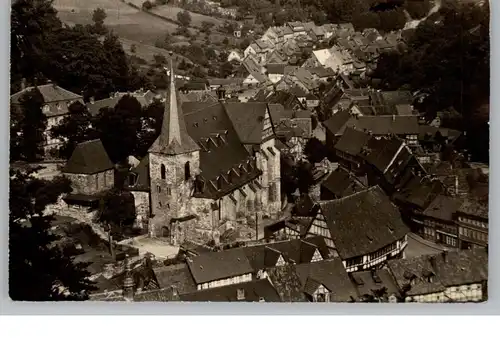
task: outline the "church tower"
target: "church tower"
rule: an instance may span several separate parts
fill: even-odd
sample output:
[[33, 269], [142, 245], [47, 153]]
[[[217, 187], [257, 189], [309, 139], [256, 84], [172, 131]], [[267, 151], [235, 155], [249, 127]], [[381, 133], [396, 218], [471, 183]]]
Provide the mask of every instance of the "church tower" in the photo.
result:
[[194, 175], [199, 171], [199, 164], [200, 158], [198, 145], [189, 135], [186, 128], [180, 102], [176, 91], [174, 70], [171, 57], [170, 64], [170, 76], [169, 99], [165, 104], [161, 133], [149, 150], [149, 165], [151, 206], [152, 214], [156, 217], [163, 217], [167, 220], [188, 216], [191, 195]]

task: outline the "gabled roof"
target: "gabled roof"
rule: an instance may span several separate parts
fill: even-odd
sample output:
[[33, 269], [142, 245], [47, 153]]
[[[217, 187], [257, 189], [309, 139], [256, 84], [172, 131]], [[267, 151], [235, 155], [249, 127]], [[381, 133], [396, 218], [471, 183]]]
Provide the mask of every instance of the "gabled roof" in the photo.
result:
[[471, 215], [483, 218], [487, 220], [488, 220], [488, 211], [489, 213], [488, 203], [482, 203], [476, 200], [472, 199], [466, 199], [460, 206], [458, 210], [460, 212], [464, 214]]
[[334, 135], [338, 135], [343, 133], [344, 129], [344, 127], [351, 117], [350, 111], [346, 109], [339, 111], [333, 115], [327, 120], [323, 122], [323, 124], [328, 131]]
[[[367, 162], [377, 168], [381, 173], [385, 173], [388, 168], [395, 162], [397, 157], [403, 162], [400, 164], [407, 164], [411, 155], [406, 148], [404, 142], [400, 139], [395, 137], [389, 138], [382, 138], [378, 139], [374, 137], [371, 137], [363, 148], [361, 155]], [[400, 155], [406, 155], [401, 157]]]
[[396, 297], [400, 297], [400, 293], [398, 288], [397, 283], [392, 276], [389, 270], [385, 269], [382, 269], [374, 271], [359, 271], [351, 273], [352, 279], [360, 297], [367, 295], [373, 295], [373, 291], [383, 289], [381, 288], [386, 288], [387, 292], [387, 296], [396, 295]]
[[262, 144], [262, 134], [264, 126], [264, 120], [267, 110], [267, 104], [258, 102], [249, 102], [247, 103], [225, 103], [224, 106], [228, 116], [231, 121], [238, 136], [242, 143], [247, 144]]
[[213, 281], [229, 278], [251, 273], [254, 272], [242, 248], [238, 248], [230, 250], [203, 254], [192, 258], [188, 259], [187, 263], [196, 284], [200, 284]]
[[326, 220], [333, 241], [340, 256], [343, 260], [352, 258], [375, 252], [398, 240], [400, 240], [407, 234], [409, 230], [403, 222], [398, 209], [392, 204], [390, 200], [378, 186], [376, 186], [347, 197], [330, 201], [319, 201], [320, 209]]
[[362, 190], [367, 189], [365, 185], [359, 181], [352, 175], [347, 171], [341, 168], [338, 169], [330, 173], [330, 175], [321, 183], [321, 187], [331, 192], [338, 198], [349, 196], [353, 194]]
[[454, 216], [455, 212], [459, 209], [462, 204], [462, 200], [455, 197], [451, 197], [443, 195], [438, 195], [424, 211], [424, 215], [430, 217], [441, 220], [446, 221], [453, 221]]
[[36, 88], [39, 90], [44, 100], [44, 103], [48, 103], [66, 101], [72, 101], [82, 99], [82, 96], [69, 91], [60, 87], [55, 84], [47, 84], [34, 87], [28, 87], [10, 96], [10, 100], [12, 104], [18, 104], [21, 97], [26, 93]]
[[411, 116], [405, 115], [402, 116], [398, 115], [388, 116], [383, 115], [381, 116], [352, 116], [345, 125], [347, 127], [354, 127], [359, 130], [365, 130], [370, 131], [375, 135], [388, 135], [392, 134], [399, 135], [404, 135], [413, 134], [418, 135], [419, 131], [419, 127], [418, 116], [410, 115]]
[[483, 282], [488, 279], [488, 254], [486, 249], [475, 249], [473, 250], [460, 250], [448, 251], [435, 255], [427, 255], [415, 257], [408, 259], [388, 260], [388, 266], [400, 289], [410, 289], [406, 292], [406, 296], [422, 295], [444, 291], [446, 287], [458, 286]]
[[323, 238], [319, 236], [314, 236], [316, 237], [307, 238], [303, 240], [299, 239], [277, 242], [262, 244], [264, 245], [248, 246], [243, 248], [248, 259], [255, 273], [256, 272], [263, 269], [270, 268], [275, 266], [279, 257], [282, 256], [285, 261], [290, 264], [298, 264], [310, 262], [317, 249], [325, 260], [329, 257], [329, 253]]
[[336, 73], [331, 68], [317, 67], [309, 67], [311, 68], [306, 68], [310, 73], [314, 74], [319, 77], [322, 78], [335, 76]]
[[[280, 302], [281, 299], [278, 293], [268, 279], [261, 279], [248, 282], [235, 284], [198, 291], [188, 294], [180, 295], [180, 300], [187, 302], [234, 302], [238, 301], [245, 302], [257, 302], [261, 301], [270, 302]], [[245, 299], [238, 300], [238, 292], [242, 292], [241, 293]]]
[[408, 203], [418, 207], [422, 210], [426, 208], [437, 195], [444, 191], [443, 184], [439, 180], [435, 179], [433, 180], [429, 178], [425, 177], [419, 177], [413, 174], [412, 176], [404, 186], [401, 190], [394, 194], [394, 199], [399, 202]]
[[335, 302], [349, 302], [353, 301], [357, 298], [357, 294], [356, 290], [351, 282], [343, 264], [339, 257], [327, 260], [305, 264], [296, 265], [296, 270], [304, 290], [308, 280], [313, 280], [317, 283], [325, 286], [330, 292], [330, 301]]
[[113, 169], [114, 167], [100, 139], [79, 143], [76, 147], [66, 165], [62, 171], [65, 173], [80, 174], [94, 174]]
[[179, 294], [184, 294], [196, 291], [197, 288], [187, 264], [183, 263], [174, 265], [157, 267], [153, 269], [154, 274], [160, 288], [168, 288], [175, 287]]
[[280, 63], [282, 64], [276, 63], [270, 63], [272, 64], [267, 64], [266, 67], [268, 74], [279, 74], [284, 75], [285, 73], [285, 68], [286, 64]]
[[144, 190], [148, 191], [150, 189], [149, 170], [149, 154], [148, 154], [142, 158], [138, 165], [131, 170], [132, 174], [137, 176], [136, 178], [135, 185], [126, 187], [131, 191], [138, 190]]
[[303, 292], [303, 288], [298, 275], [296, 271], [296, 266], [292, 264], [286, 264], [288, 265], [274, 267], [266, 270], [268, 278], [280, 296], [281, 300], [284, 302], [306, 302], [307, 300]]
[[346, 128], [343, 134], [335, 145], [335, 149], [343, 152], [353, 156], [358, 156], [361, 152], [361, 151], [366, 145], [369, 141], [371, 137], [369, 134], [362, 131], [351, 128]]

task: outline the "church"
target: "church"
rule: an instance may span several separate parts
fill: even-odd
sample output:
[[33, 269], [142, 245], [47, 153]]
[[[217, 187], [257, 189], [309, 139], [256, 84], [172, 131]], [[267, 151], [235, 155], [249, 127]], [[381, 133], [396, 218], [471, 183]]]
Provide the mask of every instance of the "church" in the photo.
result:
[[276, 217], [281, 209], [280, 166], [280, 152], [275, 146], [275, 133], [267, 103], [249, 103], [225, 102], [224, 92], [220, 89], [218, 102], [181, 102], [175, 87], [174, 76], [171, 76], [169, 95], [166, 101], [161, 133], [139, 164], [131, 170], [127, 184], [135, 199], [138, 224], [146, 228], [151, 236], [170, 237], [172, 244], [179, 244], [183, 241], [202, 234], [220, 233], [219, 228], [227, 222], [243, 221], [249, 218]]

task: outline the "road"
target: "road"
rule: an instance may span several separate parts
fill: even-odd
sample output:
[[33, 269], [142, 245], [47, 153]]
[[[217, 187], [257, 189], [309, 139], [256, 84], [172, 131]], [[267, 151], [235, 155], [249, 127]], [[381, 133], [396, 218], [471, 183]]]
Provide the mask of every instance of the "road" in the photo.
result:
[[434, 6], [430, 9], [426, 17], [423, 18], [419, 20], [411, 20], [411, 16], [409, 14], [405, 9], [404, 12], [407, 19], [407, 22], [404, 29], [415, 29], [421, 22], [425, 20], [431, 15], [435, 13], [440, 9], [442, 4], [442, 0], [435, 0], [434, 2]]

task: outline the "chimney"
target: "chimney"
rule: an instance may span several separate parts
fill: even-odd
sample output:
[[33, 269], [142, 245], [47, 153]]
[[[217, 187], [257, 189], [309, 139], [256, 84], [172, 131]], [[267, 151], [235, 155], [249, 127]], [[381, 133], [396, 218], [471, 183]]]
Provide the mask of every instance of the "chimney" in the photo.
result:
[[128, 255], [127, 255], [125, 259], [125, 276], [123, 288], [123, 292], [124, 298], [128, 301], [133, 301], [134, 295], [134, 290], [135, 284], [132, 273], [132, 268], [130, 259]]
[[245, 290], [241, 288], [238, 288], [237, 291], [237, 299], [238, 301], [245, 300]]
[[91, 98], [90, 96], [90, 100], [89, 98], [91, 104], [94, 104], [95, 101], [93, 96]]
[[217, 90], [217, 93], [219, 101], [221, 102], [225, 102], [225, 97], [226, 91], [222, 86], [221, 84]]
[[394, 123], [395, 119], [395, 115], [392, 115], [392, 120]]
[[26, 87], [26, 78], [22, 78], [21, 83], [21, 90], [22, 90], [26, 89], [27, 85]]

